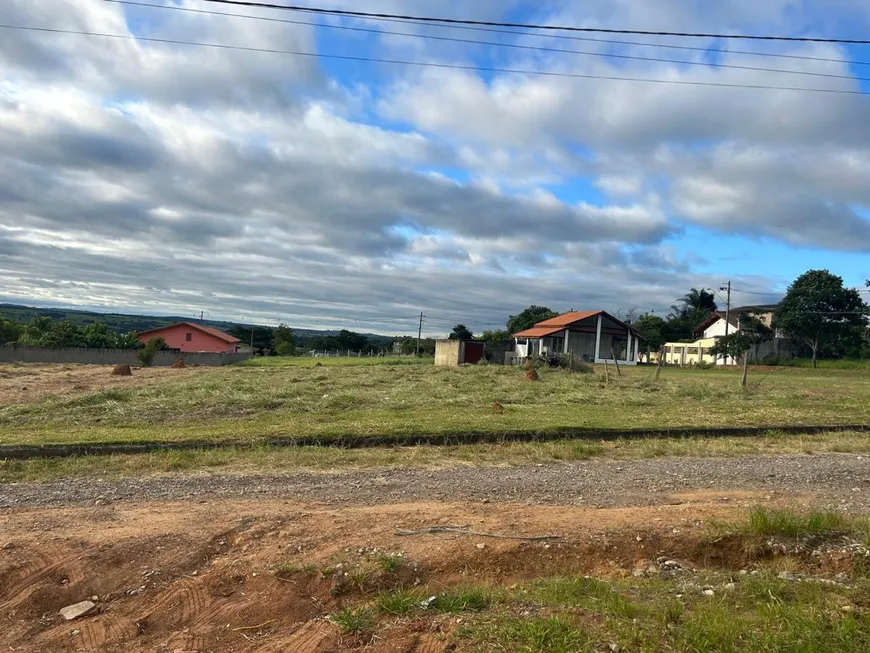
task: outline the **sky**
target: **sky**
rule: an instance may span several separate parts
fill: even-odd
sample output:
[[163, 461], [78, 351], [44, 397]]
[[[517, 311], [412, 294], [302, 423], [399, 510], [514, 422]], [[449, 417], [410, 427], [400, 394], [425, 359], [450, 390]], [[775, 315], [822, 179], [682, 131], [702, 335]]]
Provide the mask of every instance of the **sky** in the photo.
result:
[[[775, 302], [793, 279], [808, 269], [827, 268], [858, 288], [870, 273], [870, 96], [805, 90], [870, 91], [870, 46], [523, 31], [506, 33], [229, 6], [198, 0], [141, 0], [155, 7], [92, 0], [3, 0], [2, 24], [122, 35], [123, 39], [0, 28], [0, 302], [190, 316], [205, 312], [211, 319], [416, 334], [419, 312], [426, 314], [424, 333], [438, 335], [462, 321], [476, 332], [503, 327], [506, 317], [533, 303], [551, 308], [665, 313], [690, 287], [718, 289], [731, 280], [734, 305]], [[870, 39], [870, 4], [862, 0], [559, 0], [481, 0], [460, 4], [427, 0], [298, 0], [293, 4], [403, 14], [607, 28]], [[423, 66], [202, 47], [150, 41], [145, 38], [435, 64]], [[795, 91], [537, 75], [532, 72], [751, 86], [787, 86]]]

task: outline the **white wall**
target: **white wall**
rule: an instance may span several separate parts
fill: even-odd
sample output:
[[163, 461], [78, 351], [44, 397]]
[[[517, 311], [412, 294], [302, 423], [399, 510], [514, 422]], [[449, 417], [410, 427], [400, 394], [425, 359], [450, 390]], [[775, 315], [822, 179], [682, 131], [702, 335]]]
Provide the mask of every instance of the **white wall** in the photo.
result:
[[[726, 335], [726, 320], [720, 317], [720, 318], [706, 329], [703, 333], [703, 338], [712, 338]], [[732, 323], [728, 329], [728, 333], [731, 334], [735, 333], [738, 329]]]

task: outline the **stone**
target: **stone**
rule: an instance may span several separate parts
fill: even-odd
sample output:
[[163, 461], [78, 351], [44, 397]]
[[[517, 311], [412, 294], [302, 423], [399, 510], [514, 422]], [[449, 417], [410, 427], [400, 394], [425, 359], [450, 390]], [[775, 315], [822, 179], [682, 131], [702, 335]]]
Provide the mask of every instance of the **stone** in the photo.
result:
[[715, 595], [715, 591], [711, 589], [706, 589], [701, 593], [705, 596], [711, 597]]
[[88, 600], [73, 604], [65, 607], [60, 610], [60, 614], [65, 620], [70, 621], [93, 614], [97, 609], [97, 605], [92, 601]]
[[482, 550], [486, 548], [486, 544], [484, 543], [478, 543], [477, 545], [476, 543], [476, 548]]
[[11, 550], [15, 548], [15, 544], [12, 542], [6, 542], [2, 547], [3, 550]]
[[796, 578], [792, 572], [788, 571], [783, 571], [778, 574], [778, 578], [782, 580], [789, 581], [794, 581]]
[[854, 610], [853, 606], [849, 605], [843, 605], [840, 609], [844, 612], [851, 612]]

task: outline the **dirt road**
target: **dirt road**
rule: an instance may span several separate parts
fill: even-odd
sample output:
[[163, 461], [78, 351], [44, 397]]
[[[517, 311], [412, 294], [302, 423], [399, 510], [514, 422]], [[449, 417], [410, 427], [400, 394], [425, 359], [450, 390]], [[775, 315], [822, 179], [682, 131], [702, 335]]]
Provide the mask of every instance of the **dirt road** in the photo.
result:
[[[278, 476], [178, 475], [119, 480], [69, 480], [38, 484], [14, 484], [0, 489], [0, 648], [12, 651], [287, 651], [307, 653], [353, 650], [440, 653], [456, 650], [451, 638], [459, 623], [454, 615], [435, 615], [389, 622], [373, 641], [349, 641], [327, 615], [370, 598], [378, 590], [409, 583], [427, 593], [470, 582], [484, 582], [506, 587], [519, 580], [557, 574], [627, 575], [662, 556], [735, 568], [746, 566], [745, 547], [712, 549], [706, 525], [712, 520], [739, 518], [750, 505], [832, 505], [859, 512], [870, 506], [870, 461], [862, 456], [830, 455], [811, 457], [762, 457], [731, 459], [690, 459], [578, 463], [510, 468], [467, 468], [290, 474]], [[527, 536], [555, 534], [558, 541], [531, 542], [452, 534], [398, 537], [397, 530], [463, 524], [478, 532]], [[97, 613], [65, 623], [58, 613], [62, 606], [93, 599]], [[366, 588], [348, 586], [348, 579], [365, 579]], [[384, 566], [385, 556], [401, 562]]]
[[313, 501], [330, 506], [364, 506], [420, 501], [489, 501], [556, 505], [606, 507], [655, 505], [668, 502], [675, 492], [745, 490], [784, 495], [811, 494], [835, 506], [858, 511], [870, 511], [870, 455], [827, 454], [811, 456], [752, 456], [733, 458], [682, 458], [627, 461], [594, 461], [512, 467], [455, 467], [434, 470], [394, 469], [331, 473], [294, 473], [275, 475], [177, 474], [115, 480], [73, 479], [31, 484], [23, 483], [0, 485], [0, 507], [54, 506], [116, 501], [232, 499], [251, 497]]

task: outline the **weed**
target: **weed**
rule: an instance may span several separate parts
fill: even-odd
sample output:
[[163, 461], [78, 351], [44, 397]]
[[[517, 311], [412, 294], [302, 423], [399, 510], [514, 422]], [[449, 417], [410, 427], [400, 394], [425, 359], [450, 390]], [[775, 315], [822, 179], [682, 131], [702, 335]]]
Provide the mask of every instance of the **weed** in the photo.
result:
[[627, 599], [617, 592], [608, 584], [593, 578], [582, 577], [580, 578], [561, 578], [548, 580], [535, 585], [532, 596], [547, 605], [567, 605], [592, 609], [608, 614], [624, 618], [634, 618], [638, 613], [638, 608]]
[[421, 599], [419, 595], [412, 591], [404, 589], [400, 589], [387, 592], [383, 592], [378, 595], [375, 600], [375, 604], [378, 610], [382, 612], [394, 615], [404, 615], [413, 611], [419, 607]]
[[68, 406], [82, 407], [95, 406], [100, 406], [112, 402], [122, 403], [131, 401], [132, 396], [132, 392], [128, 390], [114, 389], [108, 389], [103, 391], [83, 396], [72, 400], [67, 403]]
[[790, 509], [770, 509], [760, 506], [751, 509], [745, 529], [748, 533], [761, 536], [799, 537], [810, 535], [843, 533], [848, 527], [848, 520], [843, 514], [832, 511], [813, 511], [801, 513]]
[[565, 618], [556, 616], [548, 618], [531, 618], [527, 619], [511, 618], [506, 619], [491, 628], [487, 635], [487, 639], [496, 641], [504, 647], [500, 650], [528, 653], [576, 653], [582, 650], [586, 650], [590, 643], [588, 636]]
[[492, 600], [492, 596], [490, 592], [479, 588], [469, 588], [467, 589], [456, 589], [437, 595], [436, 599], [431, 603], [431, 607], [441, 612], [452, 613], [458, 613], [470, 611], [479, 611], [484, 609], [489, 606]]
[[373, 629], [374, 625], [374, 617], [370, 608], [366, 607], [355, 609], [347, 608], [333, 614], [328, 618], [335, 624], [340, 627], [343, 632], [348, 634], [365, 632]]
[[403, 561], [401, 557], [393, 554], [384, 554], [378, 557], [378, 562], [381, 569], [384, 573], [391, 574], [396, 572], [403, 566]]

